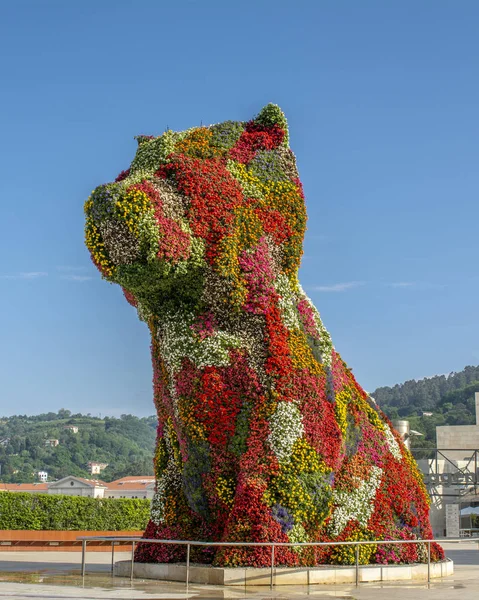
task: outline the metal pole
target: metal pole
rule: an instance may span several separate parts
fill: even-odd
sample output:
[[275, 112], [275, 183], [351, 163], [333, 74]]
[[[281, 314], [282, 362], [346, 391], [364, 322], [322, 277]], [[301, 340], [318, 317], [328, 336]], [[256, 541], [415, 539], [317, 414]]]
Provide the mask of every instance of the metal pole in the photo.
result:
[[430, 583], [430, 576], [431, 558], [431, 542], [429, 541], [427, 542], [428, 554], [428, 560], [427, 579], [428, 583]]
[[[474, 466], [474, 489], [476, 492], [476, 488], [478, 481], [477, 482], [478, 476], [478, 451], [476, 450], [474, 454], [475, 465]], [[479, 417], [476, 417], [476, 419], [479, 418]]]
[[360, 586], [359, 585], [359, 544], [356, 544], [355, 561], [355, 569], [356, 587]]
[[135, 547], [135, 543], [133, 540], [132, 544], [131, 563], [130, 579], [132, 582], [134, 575], [134, 555]]
[[187, 550], [186, 567], [186, 585], [188, 589], [189, 580], [190, 560], [190, 545], [188, 542], [187, 546]]
[[81, 574], [83, 578], [85, 575], [85, 565], [86, 545], [87, 541], [88, 540], [84, 539], [82, 541], [82, 557]]
[[270, 582], [270, 587], [272, 590], [273, 584], [273, 575], [275, 559], [275, 547], [274, 542], [271, 547], [271, 563]]
[[115, 543], [116, 542], [112, 541], [111, 546], [111, 574], [113, 577], [114, 573], [114, 547]]

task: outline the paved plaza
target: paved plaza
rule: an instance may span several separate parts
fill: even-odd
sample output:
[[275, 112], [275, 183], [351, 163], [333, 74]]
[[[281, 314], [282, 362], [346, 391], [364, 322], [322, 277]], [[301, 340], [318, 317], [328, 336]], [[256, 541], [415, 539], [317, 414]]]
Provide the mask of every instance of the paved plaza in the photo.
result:
[[[362, 584], [358, 589], [350, 585], [344, 586], [278, 587], [272, 590], [263, 587], [249, 588], [228, 588], [209, 586], [190, 585], [187, 591], [184, 584], [139, 580], [132, 583], [127, 579], [110, 577], [110, 553], [91, 552], [87, 554], [87, 575], [83, 579], [80, 574], [81, 552], [1, 552], [0, 557], [0, 600], [11, 599], [19, 600], [44, 599], [61, 600], [71, 598], [90, 600], [124, 599], [133, 600], [177, 600], [190, 598], [200, 600], [233, 599], [281, 600], [305, 598], [318, 599], [333, 598], [365, 600], [476, 600], [479, 596], [479, 543], [468, 542], [463, 544], [444, 544], [447, 554], [455, 563], [455, 572], [453, 576], [432, 582], [429, 586], [425, 582], [376, 584]], [[129, 558], [130, 554], [117, 552], [114, 560], [124, 560]]]

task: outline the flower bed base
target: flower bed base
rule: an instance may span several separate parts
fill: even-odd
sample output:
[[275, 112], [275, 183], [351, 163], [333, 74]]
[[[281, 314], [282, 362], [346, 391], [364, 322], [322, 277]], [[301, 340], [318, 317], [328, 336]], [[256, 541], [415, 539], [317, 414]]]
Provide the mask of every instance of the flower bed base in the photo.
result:
[[[189, 583], [229, 586], [265, 586], [271, 584], [271, 570], [267, 568], [226, 568], [192, 564], [189, 571]], [[281, 567], [275, 568], [273, 572], [273, 585], [315, 585], [319, 584], [328, 585], [356, 583], [356, 571], [354, 566], [338, 566], [326, 565], [319, 567], [309, 568], [299, 567], [295, 568]], [[359, 582], [427, 580], [428, 570], [428, 564], [411, 564], [409, 565], [368, 565], [359, 567]], [[134, 562], [134, 578], [181, 582], [186, 582], [186, 565], [179, 563], [140, 563]], [[441, 578], [454, 573], [453, 563], [450, 559], [430, 564], [430, 578]], [[117, 561], [114, 567], [114, 576], [125, 577], [131, 577], [131, 561]]]

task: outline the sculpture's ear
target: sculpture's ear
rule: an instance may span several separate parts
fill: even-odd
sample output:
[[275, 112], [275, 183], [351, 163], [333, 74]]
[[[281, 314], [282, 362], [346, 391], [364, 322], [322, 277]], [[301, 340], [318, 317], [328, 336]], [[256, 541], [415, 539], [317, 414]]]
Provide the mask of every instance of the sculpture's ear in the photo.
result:
[[276, 125], [285, 131], [285, 136], [283, 142], [284, 146], [288, 146], [289, 136], [288, 124], [285, 115], [279, 106], [275, 104], [269, 103], [263, 107], [254, 120], [255, 122], [264, 126], [269, 127]]

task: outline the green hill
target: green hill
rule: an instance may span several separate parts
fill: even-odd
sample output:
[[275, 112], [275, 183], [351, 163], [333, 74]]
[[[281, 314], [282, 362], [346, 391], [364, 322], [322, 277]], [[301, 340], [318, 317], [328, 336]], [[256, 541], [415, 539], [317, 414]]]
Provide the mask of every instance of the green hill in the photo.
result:
[[[132, 415], [123, 415], [119, 418], [98, 418], [88, 415], [74, 414], [62, 408], [57, 414], [52, 412], [33, 416], [19, 415], [0, 419], [0, 481], [7, 483], [31, 482], [36, 480], [35, 473], [40, 470], [47, 470], [50, 481], [69, 475], [91, 477], [86, 465], [90, 461], [101, 462], [109, 465], [99, 476], [102, 480], [109, 481], [128, 475], [153, 475], [153, 457], [157, 423], [156, 417], [139, 418]], [[390, 387], [379, 387], [372, 394], [382, 410], [392, 419], [402, 418], [410, 420], [411, 428], [423, 433], [424, 437], [411, 438], [413, 447], [436, 447], [435, 431], [436, 425], [462, 425], [475, 423], [474, 393], [479, 390], [479, 367], [467, 366], [462, 372], [409, 381]], [[46, 445], [47, 439], [59, 439], [59, 445], [53, 448]], [[67, 425], [78, 426], [78, 434], [65, 429]]]
[[[33, 416], [19, 415], [0, 419], [0, 480], [6, 483], [29, 482], [37, 480], [34, 474], [41, 469], [47, 471], [51, 481], [69, 475], [91, 478], [87, 466], [88, 461], [107, 463], [108, 467], [98, 477], [106, 481], [129, 475], [153, 475], [152, 463], [157, 425], [156, 417], [139, 418], [131, 415], [123, 415], [119, 418], [98, 418], [88, 415], [74, 414], [62, 408], [57, 414], [52, 412]], [[46, 441], [51, 439], [57, 439], [60, 443], [55, 447], [49, 447]], [[64, 428], [69, 425], [78, 426], [78, 432], [74, 433]]]
[[479, 367], [468, 366], [461, 372], [410, 381], [390, 387], [380, 387], [371, 394], [384, 412], [392, 419], [406, 419], [410, 421], [411, 428], [424, 434], [424, 437], [412, 437], [412, 447], [436, 447], [436, 425], [467, 425], [476, 423], [474, 393], [479, 391]]

